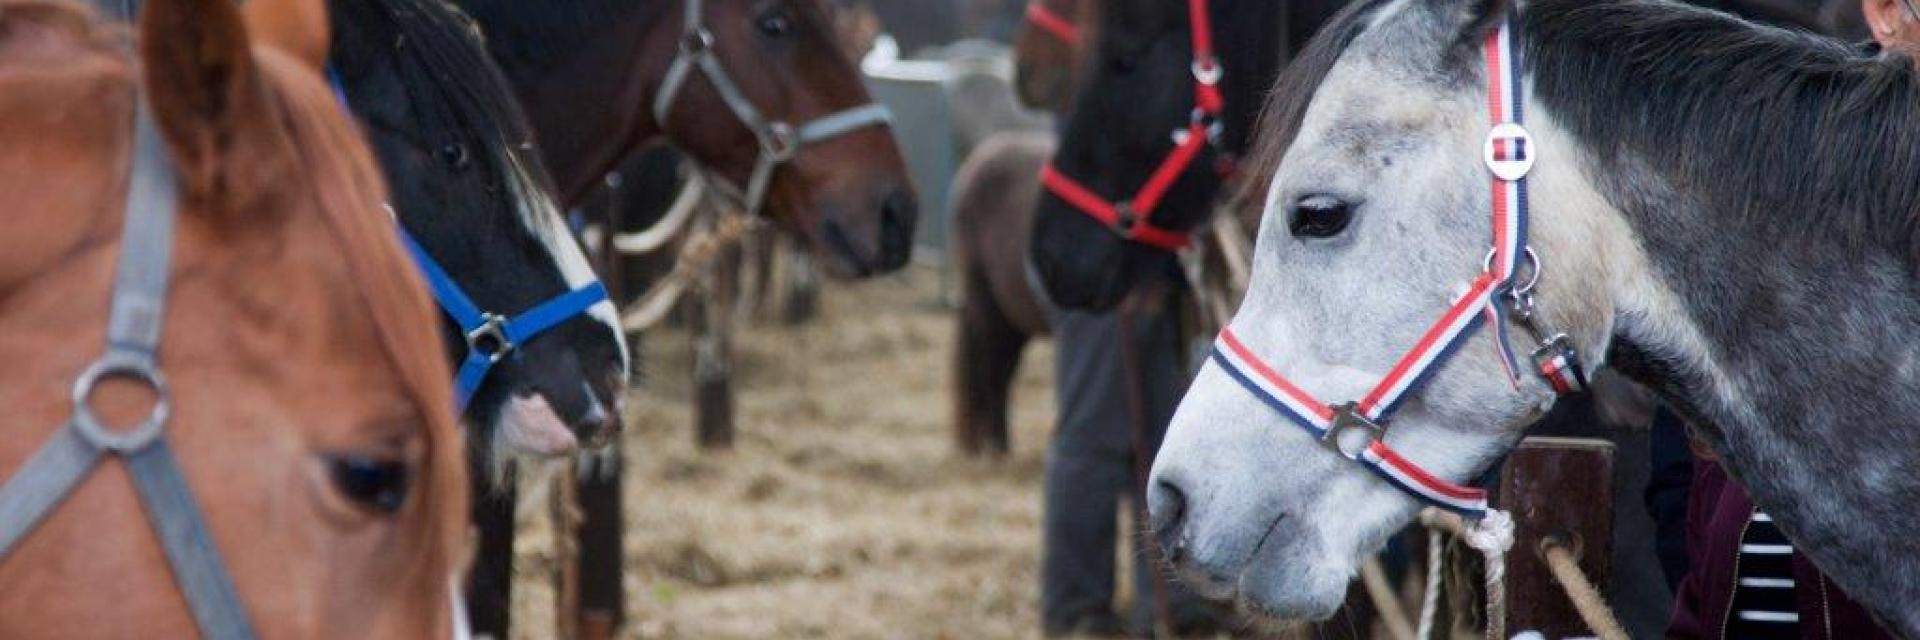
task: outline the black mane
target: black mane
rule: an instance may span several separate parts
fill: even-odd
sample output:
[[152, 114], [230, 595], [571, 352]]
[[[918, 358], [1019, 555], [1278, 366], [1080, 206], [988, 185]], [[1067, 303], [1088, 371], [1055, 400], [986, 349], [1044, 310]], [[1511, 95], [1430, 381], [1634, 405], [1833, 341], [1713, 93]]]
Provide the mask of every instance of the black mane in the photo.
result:
[[1838, 233], [1849, 247], [1888, 243], [1912, 259], [1914, 217], [1920, 206], [1920, 133], [1919, 90], [1911, 59], [1901, 55], [1875, 56], [1831, 38], [1744, 23], [1726, 14], [1645, 1], [1538, 0], [1527, 5], [1523, 20], [1534, 95], [1601, 165], [1619, 169], [1621, 161], [1639, 162], [1716, 214], [1737, 216], [1781, 239]]

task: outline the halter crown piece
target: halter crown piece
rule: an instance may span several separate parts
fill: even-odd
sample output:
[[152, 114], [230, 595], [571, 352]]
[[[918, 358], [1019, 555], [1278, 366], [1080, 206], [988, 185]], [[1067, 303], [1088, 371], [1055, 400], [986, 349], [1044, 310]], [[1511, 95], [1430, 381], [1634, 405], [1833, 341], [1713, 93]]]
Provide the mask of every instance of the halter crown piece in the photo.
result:
[[761, 149], [744, 191], [724, 179], [711, 181], [734, 189], [744, 211], [750, 215], [757, 214], [764, 203], [774, 172], [781, 166], [795, 159], [805, 146], [858, 131], [871, 126], [890, 126], [892, 113], [882, 104], [869, 103], [826, 115], [796, 127], [786, 122], [768, 119], [731, 78], [714, 51], [715, 38], [703, 23], [703, 0], [686, 0], [683, 10], [683, 31], [678, 54], [672, 62], [652, 106], [655, 123], [663, 129], [668, 125], [677, 99], [696, 70], [704, 77], [741, 124], [755, 136]]
[[1526, 242], [1528, 205], [1526, 177], [1538, 152], [1523, 125], [1524, 88], [1513, 14], [1509, 14], [1497, 30], [1489, 34], [1483, 48], [1488, 81], [1491, 127], [1481, 158], [1491, 173], [1493, 246], [1482, 271], [1378, 384], [1359, 400], [1332, 405], [1311, 396], [1263, 361], [1228, 328], [1217, 338], [1211, 357], [1232, 378], [1263, 403], [1309, 433], [1332, 452], [1359, 463], [1420, 501], [1478, 520], [1489, 512], [1485, 490], [1456, 484], [1424, 470], [1384, 443], [1390, 416], [1412, 390], [1422, 385], [1467, 339], [1484, 318], [1493, 326], [1502, 364], [1517, 387], [1516, 361], [1507, 332], [1509, 321], [1524, 328], [1537, 342], [1529, 359], [1534, 369], [1559, 395], [1584, 390], [1585, 380], [1577, 353], [1567, 335], [1545, 331], [1536, 317], [1533, 290], [1540, 276], [1540, 261]]
[[[467, 346], [467, 353], [457, 371], [455, 381], [456, 413], [463, 413], [493, 367], [526, 342], [578, 316], [586, 315], [594, 305], [610, 299], [606, 288], [598, 280], [555, 296], [517, 315], [510, 315], [483, 310], [465, 291], [443, 266], [434, 259], [403, 226], [396, 223], [397, 232], [426, 282], [438, 306], [459, 326]], [[353, 113], [343, 85], [334, 69], [328, 67], [327, 77], [344, 112]]]
[[1125, 239], [1168, 251], [1179, 251], [1190, 243], [1190, 233], [1171, 230], [1153, 224], [1151, 218], [1167, 192], [1206, 147], [1218, 145], [1223, 129], [1219, 120], [1224, 107], [1224, 98], [1218, 86], [1223, 76], [1223, 68], [1214, 50], [1208, 0], [1188, 0], [1193, 56], [1191, 74], [1194, 81], [1195, 105], [1188, 123], [1175, 132], [1176, 145], [1129, 201], [1110, 201], [1094, 192], [1084, 184], [1066, 175], [1050, 162], [1042, 170], [1043, 185], [1049, 192]]

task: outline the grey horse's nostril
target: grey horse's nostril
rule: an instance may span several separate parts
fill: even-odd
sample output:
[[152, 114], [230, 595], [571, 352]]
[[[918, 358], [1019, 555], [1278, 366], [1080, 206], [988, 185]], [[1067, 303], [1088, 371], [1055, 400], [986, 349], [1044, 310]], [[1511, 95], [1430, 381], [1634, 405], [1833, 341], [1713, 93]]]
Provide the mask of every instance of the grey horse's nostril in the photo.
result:
[[1147, 502], [1149, 514], [1149, 525], [1156, 541], [1160, 545], [1164, 558], [1170, 560], [1177, 559], [1178, 541], [1181, 537], [1180, 531], [1187, 509], [1187, 501], [1184, 491], [1169, 478], [1156, 478], [1149, 489]]

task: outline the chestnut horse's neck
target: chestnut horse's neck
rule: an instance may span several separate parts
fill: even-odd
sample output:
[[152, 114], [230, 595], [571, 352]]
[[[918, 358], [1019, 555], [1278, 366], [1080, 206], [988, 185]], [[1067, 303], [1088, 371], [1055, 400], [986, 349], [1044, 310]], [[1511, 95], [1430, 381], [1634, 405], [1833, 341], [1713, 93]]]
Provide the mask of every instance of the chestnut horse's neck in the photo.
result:
[[481, 25], [493, 56], [512, 82], [534, 128], [565, 205], [572, 206], [631, 151], [661, 136], [662, 130], [651, 114], [651, 99], [659, 89], [681, 39], [682, 2], [678, 0], [645, 3], [585, 0], [554, 5], [503, 1], [457, 0], [457, 4]]

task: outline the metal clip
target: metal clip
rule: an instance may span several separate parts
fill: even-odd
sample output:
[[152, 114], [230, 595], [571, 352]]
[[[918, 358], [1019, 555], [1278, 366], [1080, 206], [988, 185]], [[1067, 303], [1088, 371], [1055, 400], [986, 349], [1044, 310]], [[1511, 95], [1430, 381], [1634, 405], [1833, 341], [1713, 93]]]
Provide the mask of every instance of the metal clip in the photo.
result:
[[[1349, 459], [1358, 459], [1368, 446], [1384, 437], [1386, 429], [1362, 415], [1358, 409], [1357, 403], [1350, 402], [1332, 407], [1335, 413], [1333, 422], [1320, 439], [1320, 443], [1330, 451]], [[1346, 449], [1343, 442], [1345, 434], [1356, 430], [1363, 431], [1368, 436], [1359, 448], [1352, 451]]]
[[760, 139], [764, 154], [775, 163], [782, 163], [790, 161], [797, 156], [801, 146], [801, 141], [797, 132], [792, 126], [784, 122], [775, 122], [769, 124]]
[[1203, 85], [1214, 86], [1218, 84], [1223, 74], [1223, 69], [1216, 57], [1208, 57], [1195, 60], [1192, 65], [1191, 72], [1196, 81]]
[[504, 332], [508, 319], [497, 314], [485, 313], [482, 317], [482, 324], [466, 333], [466, 339], [470, 349], [488, 355], [490, 362], [496, 363], [515, 347]]

